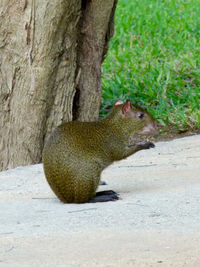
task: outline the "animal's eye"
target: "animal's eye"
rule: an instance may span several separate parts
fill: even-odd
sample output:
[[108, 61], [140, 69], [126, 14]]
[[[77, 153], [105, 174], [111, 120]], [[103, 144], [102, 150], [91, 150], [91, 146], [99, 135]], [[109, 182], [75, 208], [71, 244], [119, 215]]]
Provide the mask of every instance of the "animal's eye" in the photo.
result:
[[137, 115], [139, 119], [143, 119], [145, 116], [145, 114], [141, 112], [138, 112]]

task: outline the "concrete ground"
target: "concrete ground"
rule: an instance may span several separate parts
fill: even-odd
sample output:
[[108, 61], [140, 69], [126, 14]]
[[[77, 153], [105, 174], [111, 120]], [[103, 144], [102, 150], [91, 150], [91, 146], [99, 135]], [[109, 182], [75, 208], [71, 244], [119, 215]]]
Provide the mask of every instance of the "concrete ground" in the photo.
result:
[[64, 266], [81, 267], [105, 266], [109, 267], [120, 266], [153, 266], [196, 267], [200, 266], [200, 135], [166, 142], [158, 142], [155, 149], [139, 152], [125, 160], [114, 164], [104, 171], [102, 178], [109, 185], [99, 187], [104, 190], [111, 189], [120, 193], [121, 200], [115, 202], [88, 204], [63, 204], [54, 196], [45, 179], [41, 165], [22, 167], [0, 173], [0, 267]]

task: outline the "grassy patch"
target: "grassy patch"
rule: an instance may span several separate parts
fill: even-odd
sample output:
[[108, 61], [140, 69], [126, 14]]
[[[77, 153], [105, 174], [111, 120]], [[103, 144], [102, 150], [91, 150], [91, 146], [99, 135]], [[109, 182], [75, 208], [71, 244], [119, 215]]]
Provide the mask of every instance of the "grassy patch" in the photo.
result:
[[115, 33], [110, 43], [110, 48], [106, 59], [102, 68], [103, 73], [102, 77], [103, 95], [101, 110], [101, 117], [105, 114], [115, 100], [120, 99], [124, 100], [129, 99], [134, 103], [146, 108], [162, 125], [175, 125], [180, 129], [195, 128], [200, 126], [200, 14], [199, 12], [200, 0], [132, 0], [119, 0], [115, 18]]

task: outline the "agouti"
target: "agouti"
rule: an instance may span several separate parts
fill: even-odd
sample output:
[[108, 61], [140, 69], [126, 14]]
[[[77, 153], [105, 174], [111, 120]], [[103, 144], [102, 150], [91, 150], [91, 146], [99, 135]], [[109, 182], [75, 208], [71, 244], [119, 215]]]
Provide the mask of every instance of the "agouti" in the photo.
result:
[[56, 195], [63, 203], [68, 203], [100, 202], [118, 200], [118, 194], [111, 190], [95, 193], [99, 184], [101, 172], [108, 166], [115, 161], [123, 159], [135, 153], [140, 150], [154, 148], [154, 143], [143, 141], [143, 136], [156, 130], [156, 126], [152, 117], [145, 111], [137, 107], [132, 106], [128, 99], [125, 104], [120, 100], [115, 102], [111, 112], [102, 120], [95, 122], [80, 122], [76, 121], [63, 123], [52, 132], [43, 150], [43, 161], [45, 176], [50, 186]]

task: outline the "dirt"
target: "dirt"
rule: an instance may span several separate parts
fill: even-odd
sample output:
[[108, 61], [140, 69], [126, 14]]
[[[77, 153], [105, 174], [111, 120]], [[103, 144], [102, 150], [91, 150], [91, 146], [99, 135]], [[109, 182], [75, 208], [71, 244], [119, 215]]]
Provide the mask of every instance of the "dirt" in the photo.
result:
[[159, 126], [158, 129], [158, 133], [151, 137], [151, 140], [155, 142], [164, 141], [169, 141], [175, 139], [177, 139], [189, 136], [200, 134], [200, 127], [197, 129], [190, 129], [183, 131], [177, 129], [172, 126], [164, 126], [166, 127]]

